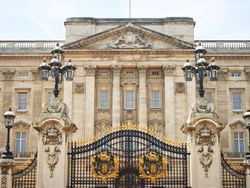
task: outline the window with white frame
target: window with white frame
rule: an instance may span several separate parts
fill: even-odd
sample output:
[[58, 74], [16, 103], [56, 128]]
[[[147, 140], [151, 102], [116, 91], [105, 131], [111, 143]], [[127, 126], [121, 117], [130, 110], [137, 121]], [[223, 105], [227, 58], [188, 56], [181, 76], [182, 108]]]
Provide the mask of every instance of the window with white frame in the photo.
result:
[[18, 110], [22, 111], [23, 109], [23, 111], [27, 110], [27, 94], [28, 96], [27, 92], [19, 92], [18, 95]]
[[124, 103], [125, 109], [135, 109], [135, 91], [133, 90], [126, 90], [125, 92]]
[[238, 152], [240, 153], [244, 152], [244, 133], [242, 132], [234, 132], [234, 152]]
[[160, 91], [158, 90], [152, 90], [151, 93], [151, 108], [154, 109], [159, 109], [160, 107]]
[[24, 132], [16, 132], [16, 150], [14, 150], [18, 153], [22, 153], [27, 152], [26, 147], [26, 133]]
[[102, 109], [108, 109], [109, 107], [109, 98], [108, 94], [109, 94], [107, 90], [100, 90], [99, 95], [99, 108]]
[[232, 95], [232, 105], [233, 111], [241, 111], [242, 109], [242, 93], [240, 92], [233, 92]]

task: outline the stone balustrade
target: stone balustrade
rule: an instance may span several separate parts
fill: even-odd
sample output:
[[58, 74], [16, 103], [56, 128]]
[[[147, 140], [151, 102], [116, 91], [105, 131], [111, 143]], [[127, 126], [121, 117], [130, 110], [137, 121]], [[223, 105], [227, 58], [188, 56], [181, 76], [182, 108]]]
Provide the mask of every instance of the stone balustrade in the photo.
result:
[[58, 43], [63, 46], [64, 42], [63, 40], [52, 40], [50, 41], [0, 41], [0, 52], [2, 48], [3, 49], [53, 49], [56, 45]]
[[250, 41], [246, 40], [224, 40], [226, 41], [220, 40], [196, 40], [195, 43], [199, 43], [206, 48], [211, 49], [250, 49]]

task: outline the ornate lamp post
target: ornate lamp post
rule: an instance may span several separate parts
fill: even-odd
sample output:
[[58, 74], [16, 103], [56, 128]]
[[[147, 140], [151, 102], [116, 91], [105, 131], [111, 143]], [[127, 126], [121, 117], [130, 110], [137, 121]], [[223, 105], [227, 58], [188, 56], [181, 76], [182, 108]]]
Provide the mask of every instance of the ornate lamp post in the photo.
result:
[[246, 154], [246, 160], [250, 160], [250, 110], [248, 110], [248, 111], [244, 113], [243, 117], [245, 121], [246, 127], [248, 130], [249, 139], [248, 150]]
[[5, 126], [7, 129], [7, 137], [6, 150], [3, 154], [2, 157], [6, 159], [13, 159], [13, 155], [11, 151], [10, 150], [10, 130], [13, 126], [15, 117], [16, 117], [14, 113], [14, 112], [11, 111], [11, 107], [9, 110], [5, 112], [3, 116], [4, 116], [4, 122]]
[[58, 97], [60, 91], [59, 87], [59, 83], [62, 83], [63, 79], [63, 75], [67, 81], [72, 81], [74, 77], [74, 72], [76, 68], [71, 62], [71, 59], [66, 65], [62, 66], [63, 52], [64, 54], [64, 52], [61, 47], [60, 48], [58, 43], [56, 46], [51, 52], [53, 56], [49, 64], [48, 64], [45, 59], [40, 65], [38, 69], [40, 70], [40, 72], [41, 80], [46, 81], [48, 80], [49, 76], [50, 76], [55, 80], [54, 93], [55, 98]]
[[203, 85], [203, 81], [206, 76], [212, 81], [216, 81], [218, 78], [218, 73], [220, 68], [216, 63], [213, 57], [211, 63], [208, 63], [204, 57], [204, 56], [207, 52], [204, 47], [199, 44], [199, 46], [197, 46], [194, 52], [195, 54], [195, 60], [196, 62], [194, 66], [189, 62], [189, 60], [184, 64], [182, 69], [184, 74], [185, 80], [188, 81], [192, 81], [192, 76], [195, 75], [197, 80], [197, 82], [199, 85], [199, 95], [200, 97], [204, 97], [205, 91]]

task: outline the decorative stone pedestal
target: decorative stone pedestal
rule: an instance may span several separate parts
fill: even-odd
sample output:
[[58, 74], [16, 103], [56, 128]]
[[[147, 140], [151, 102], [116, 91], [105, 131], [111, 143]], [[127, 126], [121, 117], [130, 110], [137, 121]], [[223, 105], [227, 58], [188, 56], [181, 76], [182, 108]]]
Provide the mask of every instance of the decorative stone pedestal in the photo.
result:
[[191, 171], [190, 175], [191, 183], [192, 188], [209, 188], [213, 187], [220, 188], [222, 187], [221, 172], [221, 163], [220, 140], [220, 132], [224, 127], [219, 121], [219, 116], [215, 113], [213, 104], [207, 102], [207, 100], [203, 98], [199, 98], [193, 108], [188, 120], [186, 124], [183, 124], [182, 131], [187, 134], [187, 141], [189, 152], [191, 153], [190, 160], [191, 165], [190, 166]]
[[41, 114], [38, 122], [33, 127], [39, 132], [38, 145], [38, 165], [37, 187], [42, 188], [52, 188], [59, 187], [61, 188], [66, 187], [67, 173], [67, 144], [71, 139], [72, 133], [76, 131], [76, 124], [72, 123], [68, 115], [68, 109], [65, 103], [63, 103], [61, 99], [55, 98], [50, 102], [45, 105]]
[[14, 165], [14, 163], [13, 159], [0, 159], [0, 188], [12, 188], [12, 169]]

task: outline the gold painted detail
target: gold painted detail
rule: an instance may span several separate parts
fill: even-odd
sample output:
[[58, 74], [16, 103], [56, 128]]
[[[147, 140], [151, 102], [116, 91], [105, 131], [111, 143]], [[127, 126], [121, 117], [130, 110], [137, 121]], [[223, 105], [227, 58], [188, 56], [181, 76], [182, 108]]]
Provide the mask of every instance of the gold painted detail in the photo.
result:
[[118, 158], [113, 156], [109, 151], [105, 150], [103, 150], [94, 157], [92, 158], [91, 163], [92, 174], [94, 177], [102, 179], [102, 181], [106, 182], [108, 178], [116, 178], [118, 175], [119, 166], [119, 162]]
[[173, 140], [170, 138], [169, 137], [160, 135], [158, 131], [151, 127], [149, 128], [144, 129], [140, 128], [139, 124], [132, 122], [129, 121], [125, 123], [120, 124], [122, 125], [116, 128], [113, 128], [109, 126], [104, 129], [102, 133], [103, 134], [97, 134], [96, 136], [87, 138], [85, 140], [81, 140], [75, 141], [71, 143], [74, 147], [74, 145], [77, 147], [81, 147], [85, 145], [89, 144], [95, 141], [99, 140], [106, 135], [115, 132], [125, 130], [133, 130], [143, 132], [152, 136], [167, 144], [172, 145], [176, 147], [181, 147], [187, 144], [185, 143], [187, 142], [178, 140]]
[[148, 179], [153, 182], [156, 181], [157, 178], [164, 178], [166, 177], [167, 165], [167, 159], [166, 157], [164, 158], [155, 151], [151, 150], [142, 157], [139, 159], [140, 163], [139, 169], [140, 175], [141, 178]]

